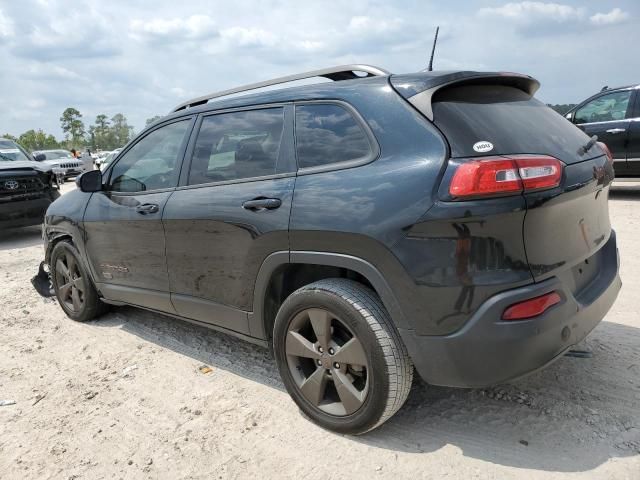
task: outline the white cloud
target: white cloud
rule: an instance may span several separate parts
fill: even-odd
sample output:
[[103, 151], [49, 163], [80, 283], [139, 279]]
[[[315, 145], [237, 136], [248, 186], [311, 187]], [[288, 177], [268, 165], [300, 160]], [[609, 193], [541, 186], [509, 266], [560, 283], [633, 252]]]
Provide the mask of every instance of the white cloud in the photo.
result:
[[12, 20], [8, 17], [0, 9], [0, 40], [8, 38], [14, 36], [14, 29]]
[[31, 63], [25, 70], [34, 78], [45, 79], [50, 78], [48, 79], [79, 80], [83, 78], [77, 73], [60, 65], [44, 63]]
[[540, 20], [551, 21], [559, 23], [581, 20], [585, 14], [584, 8], [578, 8], [563, 4], [532, 1], [525, 1], [517, 3], [508, 3], [500, 7], [486, 7], [479, 10], [480, 16], [497, 16], [525, 23], [532, 23]]
[[154, 18], [147, 20], [143, 20], [135, 19], [130, 22], [130, 32], [132, 37], [136, 39], [184, 39], [191, 40], [204, 38], [217, 35], [215, 23], [212, 18], [206, 15], [193, 15], [186, 18]]
[[295, 42], [294, 46], [302, 50], [312, 52], [316, 51], [321, 50], [326, 47], [326, 43], [322, 41], [312, 40], [301, 40], [303, 41]]
[[26, 106], [31, 109], [38, 109], [43, 107], [47, 104], [46, 103], [43, 99], [38, 98], [35, 98], [31, 99], [26, 102]]
[[253, 28], [237, 27], [238, 26], [224, 29], [220, 31], [221, 38], [233, 44], [243, 47], [248, 47], [252, 46], [259, 47], [265, 47], [274, 46], [278, 40], [276, 35], [261, 28]]
[[630, 15], [619, 8], [613, 8], [610, 12], [606, 13], [597, 13], [590, 17], [590, 22], [595, 25], [608, 25], [621, 23], [629, 19]]
[[[7, 66], [0, 77], [0, 103], [6, 107], [0, 118], [0, 131], [16, 134], [35, 127], [60, 136], [59, 116], [66, 106], [79, 108], [87, 125], [99, 114], [123, 113], [138, 130], [150, 116], [163, 113], [187, 98], [251, 82], [332, 65], [351, 63], [370, 63], [398, 73], [416, 71], [427, 66], [435, 24], [441, 27], [434, 68], [521, 71], [542, 80], [541, 99], [555, 103], [576, 102], [595, 92], [605, 83], [628, 84], [640, 78], [640, 63], [624, 61], [627, 51], [610, 49], [610, 38], [624, 38], [629, 45], [640, 43], [640, 2], [621, 0], [598, 8], [596, 3], [576, 0], [514, 0], [425, 2], [392, 0], [327, 0], [323, 2], [277, 1], [234, 0], [220, 5], [210, 0], [154, 0], [152, 10], [143, 2], [111, 2], [96, 0], [0, 0], [0, 64]], [[24, 108], [32, 99], [41, 99], [47, 103], [39, 108]], [[584, 51], [600, 60], [596, 63], [584, 61]], [[494, 7], [480, 10], [477, 4]]]
[[178, 86], [170, 88], [170, 92], [175, 95], [175, 97], [179, 98], [183, 98], [187, 97], [187, 92], [184, 88]]
[[391, 20], [384, 20], [377, 18], [375, 19], [368, 16], [355, 16], [350, 19], [348, 29], [354, 32], [359, 33], [365, 32], [366, 33], [380, 33], [398, 30], [402, 25], [402, 20], [398, 18], [395, 18]]

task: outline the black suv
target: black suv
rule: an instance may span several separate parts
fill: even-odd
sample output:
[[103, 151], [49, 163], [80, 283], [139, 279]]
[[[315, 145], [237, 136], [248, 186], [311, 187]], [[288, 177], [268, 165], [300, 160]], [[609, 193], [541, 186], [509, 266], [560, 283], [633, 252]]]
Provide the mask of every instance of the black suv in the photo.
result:
[[18, 144], [9, 139], [0, 138], [0, 231], [9, 228], [30, 226], [41, 224], [47, 209], [52, 202], [59, 197], [58, 184], [50, 166], [40, 164]]
[[[512, 380], [550, 363], [587, 335], [610, 309], [620, 288], [616, 237], [609, 224], [608, 196], [613, 174], [612, 161], [600, 145], [532, 96], [540, 84], [529, 76], [501, 73], [455, 72], [394, 75], [374, 67], [353, 65], [286, 77], [193, 99], [144, 131], [103, 171], [87, 172], [77, 180], [79, 189], [63, 196], [49, 208], [44, 229], [47, 261], [59, 303], [69, 317], [80, 322], [95, 318], [109, 304], [138, 306], [217, 329], [272, 348], [286, 388], [302, 410], [317, 423], [331, 430], [359, 434], [379, 426], [400, 408], [410, 391], [414, 367], [426, 383], [472, 388]], [[209, 100], [316, 75], [333, 81], [223, 99]]]
[[565, 117], [575, 124], [590, 136], [595, 135], [607, 145], [613, 157], [615, 174], [618, 179], [631, 178], [636, 179], [640, 178], [640, 85], [615, 88], [605, 88], [597, 94], [589, 98], [568, 112]]

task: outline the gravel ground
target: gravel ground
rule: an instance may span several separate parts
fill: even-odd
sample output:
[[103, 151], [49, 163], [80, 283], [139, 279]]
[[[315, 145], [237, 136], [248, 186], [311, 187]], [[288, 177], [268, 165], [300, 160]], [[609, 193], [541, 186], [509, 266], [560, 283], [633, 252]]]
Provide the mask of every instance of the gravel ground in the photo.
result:
[[0, 327], [0, 400], [13, 400], [16, 404], [0, 406], [0, 479], [203, 478], [445, 478], [563, 478], [640, 479], [640, 261], [637, 233], [640, 222], [640, 186], [617, 186], [611, 197], [612, 222], [618, 233], [624, 287], [617, 302], [603, 322], [580, 347], [594, 352], [591, 359], [563, 358], [547, 369], [516, 383], [483, 390], [464, 390], [430, 387], [417, 381], [406, 405], [384, 427], [358, 438], [328, 433], [305, 420], [285, 393], [268, 351], [219, 333], [134, 308], [117, 308], [98, 321], [79, 325], [66, 318], [54, 300], [40, 298], [28, 283], [43, 255], [38, 227], [0, 233]]

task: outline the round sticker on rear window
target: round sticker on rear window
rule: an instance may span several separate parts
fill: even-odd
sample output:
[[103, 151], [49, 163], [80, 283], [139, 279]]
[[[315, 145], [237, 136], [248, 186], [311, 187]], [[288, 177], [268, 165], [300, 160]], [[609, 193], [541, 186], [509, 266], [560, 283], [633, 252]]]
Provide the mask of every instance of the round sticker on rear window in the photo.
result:
[[473, 145], [473, 149], [477, 152], [482, 153], [491, 151], [494, 147], [492, 143], [487, 141], [479, 141]]

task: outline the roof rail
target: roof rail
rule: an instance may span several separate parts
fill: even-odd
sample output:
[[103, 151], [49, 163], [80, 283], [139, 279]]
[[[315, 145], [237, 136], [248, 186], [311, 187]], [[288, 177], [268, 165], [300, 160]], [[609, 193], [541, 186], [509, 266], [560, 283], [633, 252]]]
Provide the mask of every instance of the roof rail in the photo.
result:
[[[350, 64], [305, 72], [276, 78], [213, 93], [192, 99], [179, 105], [172, 110], [172, 113], [181, 110], [207, 103], [209, 100], [242, 92], [249, 91], [269, 86], [315, 77], [323, 77], [335, 81], [363, 78], [378, 76], [385, 76], [390, 74], [390, 72], [374, 66], [362, 64]], [[356, 72], [367, 73], [363, 76], [357, 75]]]

